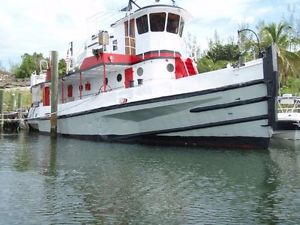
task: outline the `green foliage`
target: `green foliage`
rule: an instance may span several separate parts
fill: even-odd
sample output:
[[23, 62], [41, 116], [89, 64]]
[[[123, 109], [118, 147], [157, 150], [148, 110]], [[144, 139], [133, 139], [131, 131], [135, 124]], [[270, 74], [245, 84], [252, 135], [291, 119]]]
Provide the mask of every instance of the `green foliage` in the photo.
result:
[[23, 78], [30, 77], [30, 76], [34, 70], [35, 66], [32, 57], [28, 54], [27, 53], [22, 56], [22, 62], [20, 66], [16, 71], [16, 77], [19, 78]]
[[197, 62], [197, 66], [199, 73], [202, 73], [217, 70], [225, 67], [228, 62], [221, 60], [215, 62], [211, 59], [208, 57], [207, 56], [200, 58]]
[[300, 46], [299, 37], [290, 37], [290, 33], [293, 32], [293, 28], [289, 24], [285, 22], [281, 22], [277, 24], [273, 23], [266, 25], [262, 24], [259, 31], [261, 38], [261, 42], [263, 47], [269, 46], [273, 43], [278, 55], [278, 65], [279, 69], [280, 79], [283, 85], [287, 84], [289, 77], [300, 77], [300, 67], [299, 69], [300, 56], [299, 52], [294, 51], [290, 50], [293, 45], [296, 49]]
[[240, 52], [238, 47], [239, 46], [234, 43], [233, 42], [225, 44], [221, 43], [221, 42], [218, 37], [217, 32], [215, 35], [215, 40], [210, 40], [209, 44], [209, 48], [207, 52], [197, 61], [197, 66], [199, 73], [211, 71], [223, 68], [225, 68], [228, 63], [233, 63], [238, 61], [240, 54]]
[[33, 55], [31, 55], [27, 53], [25, 53], [22, 57], [22, 61], [19, 67], [15, 69], [15, 74], [17, 78], [23, 78], [30, 77], [35, 70], [38, 75], [40, 72], [40, 61], [45, 58], [43, 56], [41, 53], [33, 53]]
[[22, 109], [23, 108], [29, 108], [31, 105], [31, 94], [29, 88], [28, 90], [20, 89], [8, 89], [4, 91], [4, 111], [12, 111], [16, 108], [18, 100], [18, 96], [21, 96], [21, 100], [20, 100]]
[[65, 75], [66, 73], [66, 66], [67, 68], [66, 63], [64, 59], [60, 59], [58, 65], [58, 69], [59, 77], [61, 77]]
[[234, 44], [235, 43], [226, 44], [222, 44], [218, 42], [217, 43], [213, 43], [207, 53], [206, 53], [209, 58], [215, 63], [221, 60], [222, 61], [227, 61], [231, 62], [233, 61], [237, 61], [240, 55], [240, 51], [239, 50], [238, 45]]
[[[300, 48], [300, 40], [299, 33], [295, 31], [289, 23], [283, 21], [279, 23], [274, 23], [266, 24], [262, 21], [258, 26], [258, 31], [261, 47], [263, 49], [273, 44], [275, 47], [278, 56], [278, 60], [279, 76], [281, 87], [282, 88], [281, 92], [286, 93], [297, 93], [297, 86], [293, 87], [294, 82], [299, 85], [296, 78], [300, 78], [300, 52], [296, 50]], [[248, 61], [252, 59], [251, 55], [257, 54], [258, 50], [256, 40], [252, 38], [254, 38], [253, 34], [248, 35], [249, 32], [244, 32], [240, 34], [240, 46], [242, 49], [244, 58]]]
[[281, 94], [284, 94], [288, 93], [292, 94], [296, 96], [299, 96], [300, 94], [300, 78], [297, 78], [289, 77], [285, 85], [281, 87]]
[[[44, 63], [43, 62], [41, 66], [40, 63], [43, 60], [48, 60], [43, 57], [42, 53], [34, 53], [31, 55], [27, 53], [25, 53], [22, 57], [22, 61], [20, 65], [14, 64], [10, 69], [12, 73], [16, 75], [17, 78], [25, 78], [30, 77], [33, 72], [36, 72], [36, 74], [40, 74], [42, 68], [42, 70], [46, 70], [46, 64]], [[66, 64], [64, 59], [60, 59], [58, 65], [58, 70], [60, 77], [66, 74]]]

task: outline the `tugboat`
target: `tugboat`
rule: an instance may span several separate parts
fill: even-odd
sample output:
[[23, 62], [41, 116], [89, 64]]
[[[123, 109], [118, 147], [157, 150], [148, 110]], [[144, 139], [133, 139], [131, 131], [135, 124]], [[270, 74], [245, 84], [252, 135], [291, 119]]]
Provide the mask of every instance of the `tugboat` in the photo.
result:
[[[234, 148], [255, 148], [264, 149], [268, 147], [273, 131], [272, 127], [275, 121], [275, 108], [277, 88], [276, 54], [272, 48], [267, 49], [263, 58], [256, 59], [241, 66], [229, 67], [220, 70], [199, 74], [193, 60], [185, 55], [186, 49], [182, 36], [186, 20], [189, 16], [187, 11], [173, 4], [169, 5], [157, 3], [140, 8], [134, 1], [130, 0], [124, 17], [111, 24], [111, 31], [101, 30], [91, 37], [85, 48], [83, 60], [75, 65], [79, 67], [59, 80], [58, 106], [57, 117], [57, 131], [59, 135], [87, 139], [93, 139], [107, 141], [130, 141], [142, 143]], [[49, 75], [50, 67], [44, 82], [34, 82], [31, 88], [33, 99], [32, 106], [29, 112], [28, 121], [29, 125], [41, 132], [50, 133], [50, 93], [51, 79]], [[137, 7], [135, 11], [131, 9], [133, 4]]]

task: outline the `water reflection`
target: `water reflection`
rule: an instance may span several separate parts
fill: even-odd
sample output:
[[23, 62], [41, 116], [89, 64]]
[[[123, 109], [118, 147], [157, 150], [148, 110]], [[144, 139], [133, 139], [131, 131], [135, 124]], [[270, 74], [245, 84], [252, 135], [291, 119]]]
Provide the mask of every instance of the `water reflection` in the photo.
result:
[[[273, 143], [269, 151], [243, 151], [199, 149], [102, 143], [60, 138], [53, 142], [49, 136], [27, 135], [22, 136], [5, 138], [3, 144], [7, 147], [0, 149], [0, 182], [7, 181], [1, 190], [4, 194], [0, 193], [0, 217], [5, 219], [5, 224], [18, 224], [31, 218], [27, 224], [214, 224], [273, 224], [278, 223], [299, 224], [300, 194], [299, 144]], [[6, 212], [14, 216], [2, 217]], [[2, 161], [7, 167], [3, 171]], [[14, 193], [9, 196], [7, 192]], [[9, 150], [4, 150], [9, 146]]]
[[31, 153], [30, 150], [27, 145], [28, 144], [28, 140], [25, 135], [24, 133], [19, 133], [21, 134], [17, 136], [18, 140], [17, 140], [20, 144], [19, 143], [18, 148], [14, 149], [15, 151], [15, 157], [14, 166], [17, 171], [25, 171], [29, 170], [31, 165], [30, 164], [31, 159], [30, 157]]
[[283, 222], [289, 224], [298, 224], [300, 220], [299, 212], [300, 206], [299, 198], [300, 198], [300, 141], [295, 141], [279, 139], [274, 139], [271, 144], [270, 151], [270, 158], [274, 165], [269, 170], [274, 174], [270, 176], [269, 183], [272, 184], [276, 183], [276, 188], [270, 193], [268, 197], [274, 204], [274, 206], [270, 208], [270, 212], [269, 213], [273, 216], [272, 221]]
[[49, 176], [56, 176], [57, 174], [56, 168], [57, 152], [57, 140], [50, 137], [49, 138], [49, 142], [48, 147], [46, 144], [43, 158], [42, 168], [43, 168], [42, 174]]
[[[79, 177], [75, 176], [76, 182], [71, 181], [71, 185], [82, 195], [86, 206], [96, 219], [105, 223], [114, 223], [118, 221], [127, 221], [131, 223], [148, 224], [178, 224], [205, 222], [213, 222], [218, 223], [225, 219], [227, 222], [242, 221], [246, 219], [255, 219], [250, 212], [256, 209], [257, 200], [248, 201], [257, 195], [257, 183], [261, 182], [265, 174], [260, 172], [264, 165], [264, 160], [268, 157], [267, 153], [220, 151], [203, 150], [202, 152], [180, 148], [175, 149], [154, 147], [117, 145], [120, 149], [104, 149], [110, 145], [101, 144], [102, 148], [88, 151], [85, 148], [85, 154], [94, 156], [90, 161], [91, 165], [77, 166], [79, 174], [85, 174]], [[243, 201], [251, 204], [241, 207]], [[214, 216], [222, 211], [221, 218]]]

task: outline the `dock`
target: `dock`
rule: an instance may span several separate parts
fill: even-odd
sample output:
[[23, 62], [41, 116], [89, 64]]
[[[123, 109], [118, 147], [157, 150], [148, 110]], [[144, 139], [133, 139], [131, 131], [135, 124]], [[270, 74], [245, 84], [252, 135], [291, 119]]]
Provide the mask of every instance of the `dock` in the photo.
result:
[[30, 105], [30, 91], [29, 87], [20, 87], [16, 86], [8, 88], [2, 88], [1, 83], [3, 80], [1, 77], [2, 81], [0, 82], [0, 133], [13, 133], [17, 132], [21, 129], [27, 129], [27, 124], [25, 123], [25, 119], [28, 113], [28, 109]]
[[8, 112], [0, 114], [0, 133], [14, 133], [18, 132], [22, 129], [28, 129], [28, 127], [26, 123], [25, 122], [25, 118], [27, 117], [27, 113], [26, 111], [18, 110], [19, 111], [12, 112]]

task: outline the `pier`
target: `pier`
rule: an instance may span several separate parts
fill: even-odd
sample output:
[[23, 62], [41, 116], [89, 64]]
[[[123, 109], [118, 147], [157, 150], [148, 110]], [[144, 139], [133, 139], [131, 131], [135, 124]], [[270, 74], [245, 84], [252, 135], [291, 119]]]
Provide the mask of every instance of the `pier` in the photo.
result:
[[7, 93], [6, 91], [6, 98], [5, 95], [5, 91], [2, 89], [0, 89], [0, 133], [8, 133], [17, 132], [21, 129], [27, 129], [27, 126], [24, 121], [27, 116], [27, 108], [22, 106], [22, 96], [21, 92], [14, 91], [11, 93]]
[[2, 113], [0, 116], [0, 133], [12, 133], [17, 132], [21, 129], [28, 129], [28, 127], [26, 123], [25, 124], [25, 119], [27, 115], [27, 112], [25, 111], [19, 110], [14, 112], [10, 112]]

